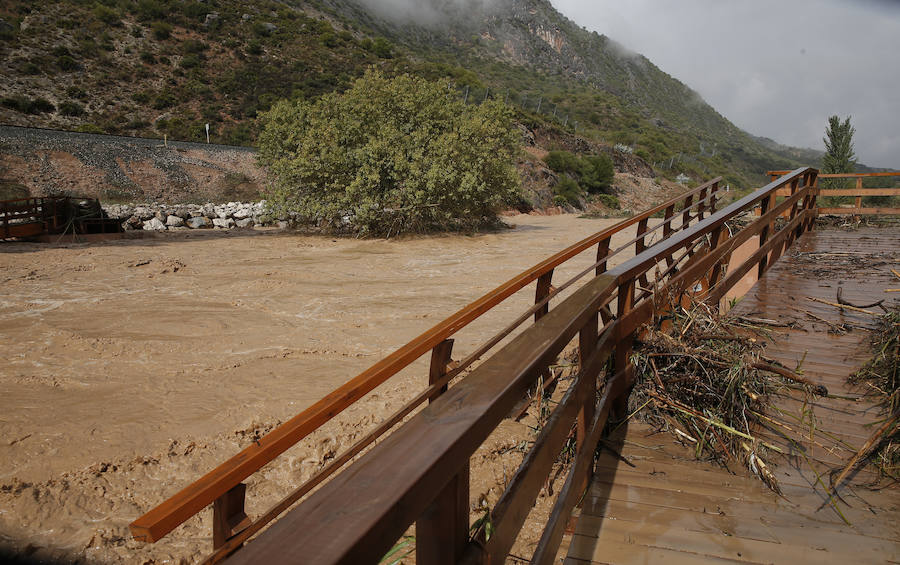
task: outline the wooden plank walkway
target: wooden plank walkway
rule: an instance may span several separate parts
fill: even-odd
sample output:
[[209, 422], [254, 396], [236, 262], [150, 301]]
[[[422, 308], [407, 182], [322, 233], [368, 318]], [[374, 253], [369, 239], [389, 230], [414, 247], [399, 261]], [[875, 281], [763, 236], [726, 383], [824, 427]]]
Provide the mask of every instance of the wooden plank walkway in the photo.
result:
[[[839, 286], [845, 299], [858, 304], [897, 298], [883, 291], [900, 285], [889, 269], [900, 269], [900, 227], [854, 231], [824, 230], [806, 233], [783, 259], [776, 263], [733, 310], [733, 314], [797, 323], [793, 328], [776, 328], [765, 354], [793, 368], [802, 360], [803, 375], [845, 398], [808, 398], [800, 392], [778, 397], [772, 414], [781, 422], [792, 422], [791, 431], [777, 426], [759, 432], [786, 451], [774, 471], [785, 496], [777, 496], [735, 462], [730, 470], [693, 460], [690, 452], [666, 434], [655, 434], [645, 425], [631, 422], [608, 441], [622, 458], [605, 449], [569, 541], [560, 551], [566, 563], [684, 563], [707, 562], [792, 563], [900, 563], [900, 486], [870, 485], [878, 476], [868, 471], [857, 473], [843, 489], [839, 509], [850, 525], [828, 504], [824, 489], [816, 484], [816, 477], [841, 466], [874, 430], [865, 426], [879, 419], [879, 411], [862, 386], [849, 386], [846, 378], [869, 358], [868, 331], [857, 329], [840, 336], [829, 333], [830, 326], [809, 316], [804, 310], [832, 322], [872, 328], [874, 318], [810, 301], [807, 296], [835, 302]], [[809, 441], [810, 413], [816, 426], [815, 444]]]

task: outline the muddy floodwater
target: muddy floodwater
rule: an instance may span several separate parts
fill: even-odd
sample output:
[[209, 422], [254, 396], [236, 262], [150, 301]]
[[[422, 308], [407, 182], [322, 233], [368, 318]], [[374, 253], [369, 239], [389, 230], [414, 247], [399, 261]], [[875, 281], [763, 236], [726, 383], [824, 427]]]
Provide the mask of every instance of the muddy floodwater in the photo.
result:
[[[581, 219], [575, 216], [519, 216], [506, 218], [516, 229], [474, 236], [438, 236], [386, 241], [339, 239], [270, 232], [178, 233], [148, 239], [61, 245], [0, 243], [0, 403], [0, 548], [42, 556], [86, 559], [98, 562], [191, 562], [210, 551], [211, 513], [208, 509], [154, 546], [131, 541], [126, 524], [254, 440], [462, 306], [553, 253], [617, 221]], [[427, 379], [423, 360], [249, 479], [248, 511], [256, 516], [419, 389]], [[497, 496], [519, 460], [503, 444], [517, 445], [512, 423], [508, 434], [473, 459], [473, 506]], [[534, 301], [531, 287], [461, 334], [455, 350], [465, 353]], [[574, 265], [557, 270], [554, 283], [592, 263], [591, 251]]]

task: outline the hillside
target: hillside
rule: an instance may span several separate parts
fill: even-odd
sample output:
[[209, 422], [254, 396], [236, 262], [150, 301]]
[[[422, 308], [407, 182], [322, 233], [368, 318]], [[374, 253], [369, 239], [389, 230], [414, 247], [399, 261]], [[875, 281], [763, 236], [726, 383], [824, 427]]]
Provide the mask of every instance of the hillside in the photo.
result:
[[0, 200], [36, 196], [70, 194], [100, 198], [104, 203], [131, 202], [199, 203], [210, 201], [257, 200], [266, 177], [256, 164], [256, 152], [248, 148], [169, 141], [166, 145], [155, 140], [0, 126]]
[[421, 4], [430, 16], [415, 23], [372, 13], [352, 0], [264, 0], [248, 3], [231, 0], [77, 0], [36, 3], [12, 0], [0, 5], [0, 123], [205, 142], [204, 124], [208, 123], [214, 143], [253, 145], [258, 129], [256, 115], [282, 97], [311, 97], [345, 87], [369, 65], [443, 79], [471, 102], [499, 96], [520, 110], [520, 121], [530, 128], [554, 128], [606, 146], [625, 145], [670, 179], [683, 171], [694, 178], [725, 174], [732, 185], [744, 186], [761, 181], [764, 169], [795, 167], [805, 155], [776, 150], [736, 128], [685, 85], [662, 72], [646, 58], [630, 52], [604, 36], [584, 30], [558, 13], [547, 0], [496, 0], [489, 9], [438, 0]]

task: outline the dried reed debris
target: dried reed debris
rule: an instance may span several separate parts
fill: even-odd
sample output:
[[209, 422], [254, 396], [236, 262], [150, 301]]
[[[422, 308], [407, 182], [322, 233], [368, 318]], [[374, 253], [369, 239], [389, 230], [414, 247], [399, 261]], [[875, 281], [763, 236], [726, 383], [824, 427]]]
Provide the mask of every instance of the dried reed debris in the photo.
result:
[[868, 460], [872, 461], [882, 474], [894, 480], [900, 480], [900, 301], [886, 308], [887, 312], [877, 319], [877, 329], [870, 334], [873, 355], [865, 365], [851, 377], [851, 382], [864, 382], [880, 396], [885, 416], [878, 428], [834, 481], [833, 488], [838, 488], [845, 477], [863, 461]]
[[771, 330], [762, 325], [762, 321], [723, 317], [701, 304], [688, 309], [674, 307], [670, 327], [665, 330], [651, 326], [642, 336], [633, 358], [637, 374], [635, 387], [630, 400], [631, 414], [673, 435], [680, 442], [693, 447], [697, 458], [714, 460], [726, 466], [732, 461], [740, 461], [777, 493], [780, 489], [766, 461], [770, 451], [782, 451], [759, 438], [757, 432], [763, 428], [770, 395], [780, 386], [799, 386], [812, 394], [827, 395], [825, 388], [806, 379], [797, 371], [764, 356], [765, 336]]

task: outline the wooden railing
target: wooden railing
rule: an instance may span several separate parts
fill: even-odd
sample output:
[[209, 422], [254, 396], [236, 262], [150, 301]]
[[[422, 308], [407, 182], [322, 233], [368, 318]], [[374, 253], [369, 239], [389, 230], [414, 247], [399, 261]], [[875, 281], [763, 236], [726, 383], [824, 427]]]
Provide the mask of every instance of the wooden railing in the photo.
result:
[[[8, 200], [0, 201], [0, 239], [31, 237], [46, 234], [57, 234], [69, 231], [80, 234], [115, 233], [123, 231], [120, 222], [106, 217], [101, 210], [100, 204], [96, 199], [61, 196], [52, 196]], [[83, 207], [87, 203], [86, 212]]]
[[[651, 246], [651, 237], [666, 241], [716, 210], [721, 178], [717, 178], [690, 191], [589, 237], [552, 256], [496, 288], [414, 339], [326, 396], [133, 522], [129, 528], [136, 539], [149, 542], [157, 541], [209, 505], [213, 505], [213, 552], [208, 562], [216, 562], [229, 554], [405, 418], [427, 400], [436, 398], [450, 383], [529, 320], [537, 321], [549, 315], [549, 301], [587, 276], [604, 274], [611, 259], [630, 248], [639, 254]], [[431, 353], [428, 387], [298, 488], [254, 522], [244, 513], [245, 479], [419, 358]], [[450, 361], [454, 337], [459, 331], [527, 286], [536, 283], [534, 305], [459, 362]], [[554, 270], [594, 248], [596, 252], [579, 274], [558, 285], [553, 284]], [[612, 237], [635, 226], [635, 237], [612, 249]], [[651, 218], [662, 214], [659, 224], [651, 225]], [[612, 314], [606, 309], [602, 314], [606, 320]]]
[[[814, 226], [817, 190], [815, 169], [797, 169], [695, 224], [677, 232], [586, 283], [401, 426], [229, 559], [236, 563], [376, 563], [413, 522], [416, 526], [416, 550], [418, 563], [503, 563], [571, 430], [576, 428], [578, 450], [531, 561], [535, 563], [553, 563], [569, 514], [581, 496], [591, 473], [596, 448], [610, 413], [623, 414], [634, 376], [630, 360], [633, 340], [640, 327], [675, 305], [687, 293], [714, 306], [729, 288], [754, 267], [763, 274], [799, 236]], [[579, 371], [490, 514], [491, 534], [483, 527], [469, 536], [468, 474], [469, 458], [570, 342], [577, 337], [579, 348]], [[759, 248], [741, 264], [728, 266], [732, 252], [754, 238]], [[740, 229], [734, 221], [758, 208], [762, 213]], [[784, 188], [788, 197], [776, 204], [776, 193]], [[599, 378], [612, 357], [612, 367], [601, 382]], [[786, 211], [787, 222], [775, 221]]]
[[[864, 188], [863, 183], [864, 179], [877, 178], [883, 179], [900, 178], [900, 172], [882, 172], [876, 173], [819, 174], [819, 179], [855, 179], [855, 188], [834, 188], [822, 187], [819, 191], [819, 196], [840, 197], [849, 197], [854, 199], [854, 206], [826, 207], [819, 207], [819, 214], [852, 215], [900, 215], [900, 207], [892, 206], [863, 206], [863, 197], [887, 197], [900, 196], [900, 188], [894, 187], [870, 188]], [[786, 171], [768, 171], [768, 175], [773, 180], [788, 172]]]
[[0, 201], [0, 239], [19, 237], [27, 237], [44, 233], [61, 226], [67, 198], [63, 197], [36, 197], [29, 198]]

